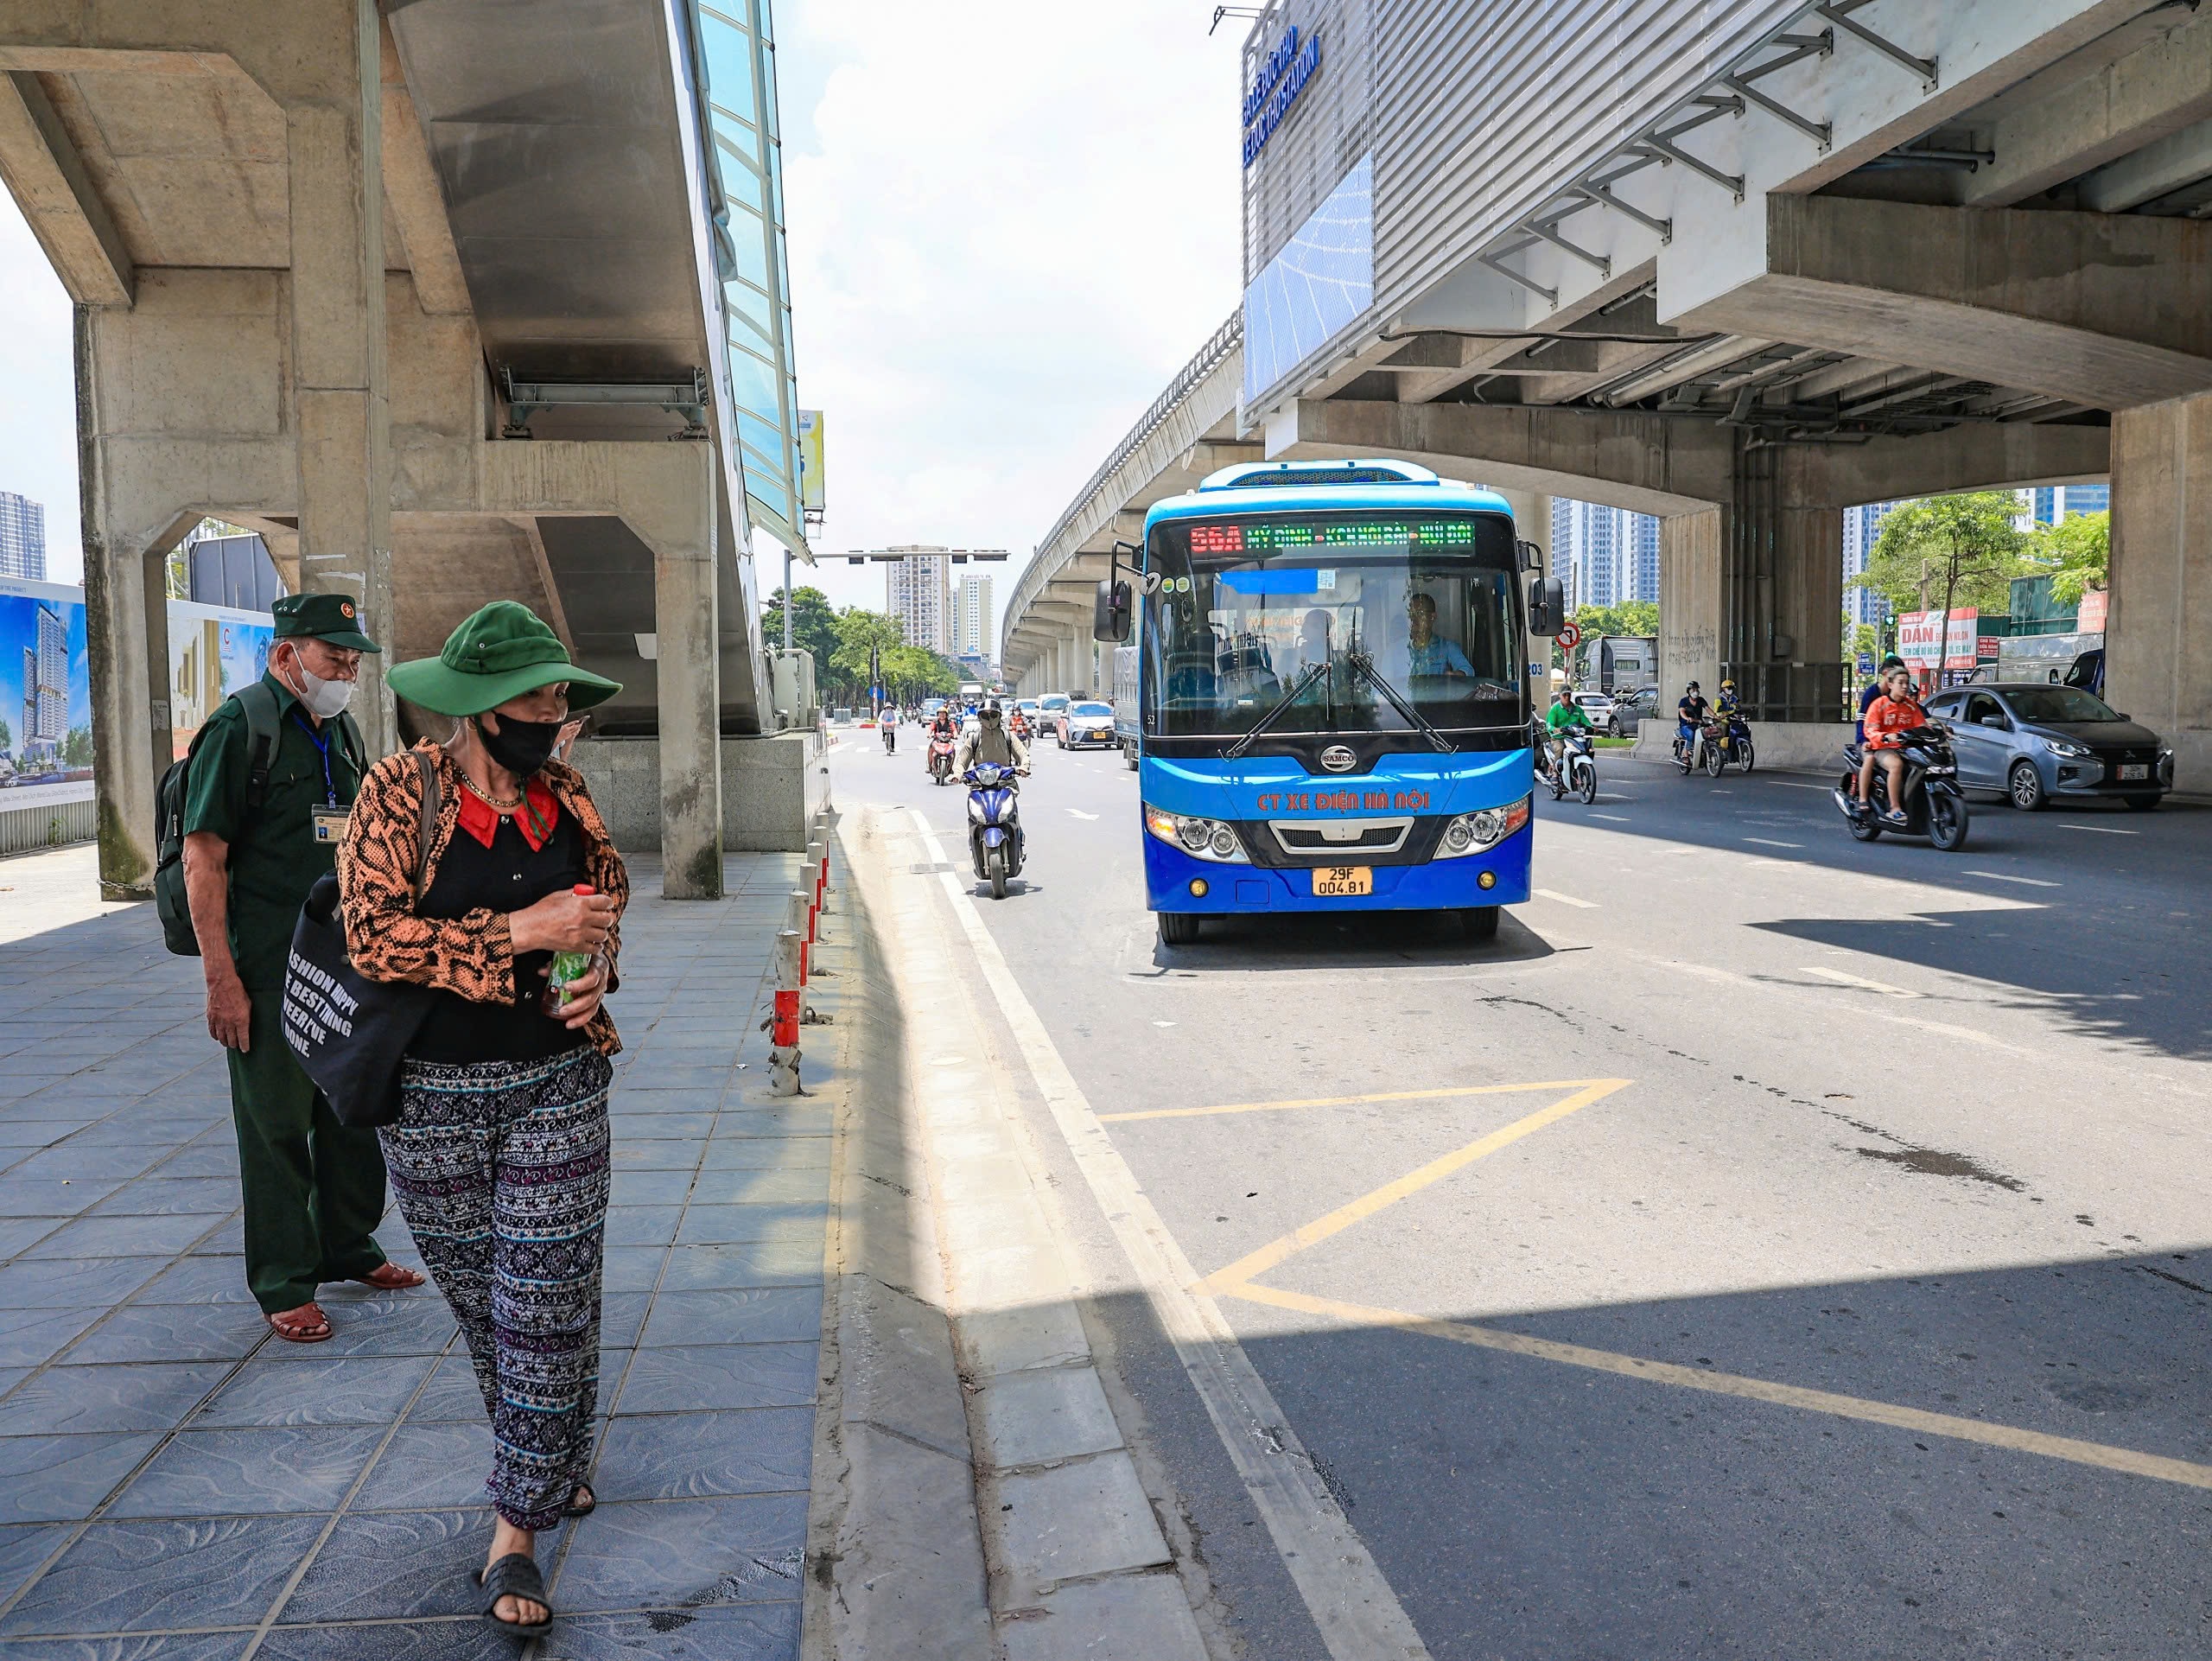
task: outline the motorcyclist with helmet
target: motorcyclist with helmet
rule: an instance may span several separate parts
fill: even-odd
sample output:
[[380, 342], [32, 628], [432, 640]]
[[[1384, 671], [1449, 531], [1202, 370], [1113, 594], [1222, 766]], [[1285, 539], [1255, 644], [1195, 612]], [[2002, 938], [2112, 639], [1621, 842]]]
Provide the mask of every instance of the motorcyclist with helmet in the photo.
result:
[[1555, 692], [1554, 703], [1544, 717], [1545, 740], [1541, 751], [1546, 778], [1554, 779], [1564, 760], [1564, 731], [1578, 728], [1586, 732], [1595, 731], [1586, 714], [1568, 690], [1563, 687]]
[[1857, 786], [1861, 811], [1872, 809], [1871, 786], [1878, 762], [1885, 773], [1890, 807], [1882, 817], [1884, 823], [1902, 828], [1909, 822], [1900, 796], [1905, 761], [1901, 752], [1907, 734], [1929, 723], [1929, 716], [1912, 694], [1911, 675], [1902, 664], [1883, 673], [1880, 695], [1869, 704], [1863, 719], [1864, 745]]
[[979, 725], [974, 732], [960, 735], [954, 766], [955, 776], [963, 776], [969, 767], [980, 762], [1013, 767], [1019, 774], [1029, 772], [1029, 754], [1020, 740], [1005, 728], [1001, 704], [995, 699], [985, 704], [979, 714]]
[[1725, 729], [1728, 747], [1736, 752], [1737, 759], [1741, 757], [1740, 741], [1750, 739], [1749, 727], [1741, 713], [1741, 705], [1732, 678], [1725, 678], [1720, 684], [1713, 710]]
[[1684, 694], [1678, 703], [1677, 747], [1695, 764], [1697, 746], [1711, 707], [1702, 695], [1699, 683], [1693, 679], [1687, 684]]

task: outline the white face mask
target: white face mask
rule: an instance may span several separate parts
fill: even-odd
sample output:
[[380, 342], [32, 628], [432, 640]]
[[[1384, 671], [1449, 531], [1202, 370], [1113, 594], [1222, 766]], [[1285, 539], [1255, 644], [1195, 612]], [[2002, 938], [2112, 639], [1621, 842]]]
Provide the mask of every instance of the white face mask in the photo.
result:
[[315, 675], [296, 656], [293, 665], [299, 682], [293, 688], [302, 702], [316, 718], [327, 720], [334, 717], [346, 709], [354, 691], [355, 682], [345, 680], [327, 680]]

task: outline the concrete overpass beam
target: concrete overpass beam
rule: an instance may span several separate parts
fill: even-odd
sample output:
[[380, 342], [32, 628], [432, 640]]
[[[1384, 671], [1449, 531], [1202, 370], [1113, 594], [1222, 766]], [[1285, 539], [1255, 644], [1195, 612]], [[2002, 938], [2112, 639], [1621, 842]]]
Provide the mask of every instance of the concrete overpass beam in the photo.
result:
[[[1716, 260], [1681, 288], [1712, 296], [1664, 321], [1688, 328], [1758, 335], [1936, 370], [2102, 408], [2119, 409], [2212, 390], [2212, 315], [2202, 304], [2202, 272], [2212, 261], [2212, 226], [2187, 219], [1938, 207], [1821, 196], [1770, 195], [1761, 245]], [[1662, 258], [1662, 304], [1669, 292]]]
[[2156, 730], [2176, 749], [2176, 779], [2183, 789], [2202, 792], [2212, 779], [2212, 520], [2197, 506], [2212, 488], [2212, 394], [2118, 412], [2113, 424], [2111, 593], [2106, 637], [2107, 702]]
[[71, 298], [80, 306], [128, 307], [134, 297], [135, 274], [130, 257], [75, 147], [35, 74], [19, 70], [0, 75], [0, 173]]

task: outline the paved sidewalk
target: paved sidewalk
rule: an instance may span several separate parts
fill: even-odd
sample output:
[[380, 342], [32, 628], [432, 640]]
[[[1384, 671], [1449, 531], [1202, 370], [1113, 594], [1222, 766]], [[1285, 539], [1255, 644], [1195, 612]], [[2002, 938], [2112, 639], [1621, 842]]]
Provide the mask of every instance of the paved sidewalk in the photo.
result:
[[[226, 1069], [200, 1021], [199, 965], [164, 952], [149, 908], [96, 903], [89, 848], [0, 862], [0, 1649], [11, 1658], [513, 1658], [519, 1647], [482, 1626], [470, 1576], [488, 1544], [490, 1432], [452, 1320], [433, 1288], [397, 1295], [332, 1287], [321, 1297], [337, 1333], [327, 1343], [296, 1347], [270, 1337], [244, 1285]], [[531, 1661], [607, 1656], [796, 1657], [817, 1382], [830, 1130], [828, 1108], [766, 1098], [766, 1035], [755, 1030], [773, 938], [799, 856], [732, 856], [726, 901], [664, 905], [651, 862], [638, 861], [615, 1014], [627, 1043], [614, 1086], [615, 1173], [608, 1232], [596, 1516], [541, 1541], [561, 1621]], [[396, 1261], [420, 1263], [395, 1211], [378, 1233]]]

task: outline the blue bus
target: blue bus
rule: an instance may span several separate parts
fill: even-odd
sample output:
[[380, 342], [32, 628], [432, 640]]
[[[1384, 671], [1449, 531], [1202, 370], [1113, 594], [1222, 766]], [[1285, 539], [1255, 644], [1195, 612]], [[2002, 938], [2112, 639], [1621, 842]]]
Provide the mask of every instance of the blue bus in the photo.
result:
[[1530, 887], [1532, 680], [1549, 667], [1530, 660], [1529, 633], [1551, 633], [1564, 615], [1560, 584], [1535, 575], [1541, 551], [1518, 538], [1504, 499], [1396, 461], [1232, 465], [1148, 510], [1141, 548], [1122, 544], [1096, 597], [1094, 633], [1103, 641], [1135, 640], [1139, 770], [1147, 901], [1165, 944], [1193, 942], [1205, 918], [1294, 912], [1443, 910], [1457, 913], [1472, 938], [1494, 936], [1502, 905], [1526, 901]]

